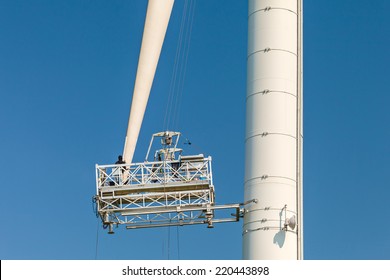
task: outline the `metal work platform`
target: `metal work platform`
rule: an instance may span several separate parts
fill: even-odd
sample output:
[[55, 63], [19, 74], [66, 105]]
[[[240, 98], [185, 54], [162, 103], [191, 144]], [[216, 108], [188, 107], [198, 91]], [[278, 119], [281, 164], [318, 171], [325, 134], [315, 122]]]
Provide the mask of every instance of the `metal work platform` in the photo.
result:
[[[145, 162], [140, 163], [104, 165], [96, 165], [96, 193], [95, 200], [98, 214], [103, 222], [103, 226], [109, 229], [109, 233], [113, 233], [114, 226], [124, 225], [129, 229], [152, 227], [205, 224], [211, 229], [214, 223], [239, 221], [240, 215], [240, 204], [215, 205], [215, 193], [212, 176], [211, 157], [205, 157], [201, 154], [189, 156], [182, 156], [182, 149], [176, 148], [181, 134], [177, 132], [161, 132], [153, 135], [147, 154]], [[148, 161], [149, 152], [156, 138], [160, 138], [162, 148], [157, 150], [152, 161]], [[216, 211], [226, 216], [226, 210], [233, 210], [233, 217], [229, 212], [229, 217], [221, 218], [216, 218]]]

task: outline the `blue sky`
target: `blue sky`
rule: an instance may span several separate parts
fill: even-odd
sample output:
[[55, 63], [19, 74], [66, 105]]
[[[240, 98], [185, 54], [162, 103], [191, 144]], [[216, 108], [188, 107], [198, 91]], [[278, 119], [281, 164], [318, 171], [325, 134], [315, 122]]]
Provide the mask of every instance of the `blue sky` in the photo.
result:
[[[91, 199], [95, 192], [95, 164], [113, 163], [123, 147], [147, 4], [147, 0], [35, 0], [0, 0], [0, 127], [1, 137], [0, 154], [1, 186], [0, 221], [0, 259], [241, 259], [241, 223], [220, 224], [211, 230], [201, 226], [136, 230], [117, 230], [115, 235], [109, 235], [100, 227], [92, 209]], [[384, 0], [366, 1], [304, 1], [304, 231], [305, 259], [390, 259], [389, 197], [390, 152], [389, 107], [390, 101], [389, 2]], [[193, 144], [188, 152], [204, 153], [213, 157], [214, 180], [219, 203], [243, 202], [247, 25], [247, 0], [210, 1], [197, 0], [178, 128]], [[184, 0], [176, 0], [135, 156], [138, 161], [143, 160], [151, 134], [162, 129]]]

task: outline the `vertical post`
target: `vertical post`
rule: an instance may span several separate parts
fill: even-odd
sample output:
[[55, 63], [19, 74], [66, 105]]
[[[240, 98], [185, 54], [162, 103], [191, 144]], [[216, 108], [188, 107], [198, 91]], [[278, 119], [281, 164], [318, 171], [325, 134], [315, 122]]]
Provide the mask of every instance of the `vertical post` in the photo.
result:
[[99, 186], [102, 185], [98, 182], [100, 182], [100, 173], [98, 169], [99, 168], [97, 163], [96, 165], [95, 163], [95, 167], [96, 181], [96, 195], [99, 195]]
[[[302, 33], [301, 6], [302, 0], [281, 0], [277, 1], [263, 0], [248, 0], [248, 46], [247, 69], [246, 121], [245, 156], [245, 176], [244, 191], [245, 201], [256, 199], [257, 203], [248, 205], [244, 216], [243, 235], [243, 259], [301, 259], [302, 229], [302, 178], [302, 55]], [[297, 221], [297, 226], [293, 227], [287, 220], [294, 217]]]

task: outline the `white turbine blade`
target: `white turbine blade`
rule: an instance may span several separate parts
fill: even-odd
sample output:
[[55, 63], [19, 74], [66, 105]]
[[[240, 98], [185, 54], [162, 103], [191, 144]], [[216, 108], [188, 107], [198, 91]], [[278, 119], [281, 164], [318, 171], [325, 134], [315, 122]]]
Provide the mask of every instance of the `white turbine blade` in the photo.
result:
[[127, 132], [125, 142], [123, 156], [126, 163], [131, 163], [132, 161], [139, 133], [142, 123], [154, 77], [165, 36], [171, 13], [174, 2], [174, 0], [149, 0], [148, 5], [140, 54], [131, 107]]

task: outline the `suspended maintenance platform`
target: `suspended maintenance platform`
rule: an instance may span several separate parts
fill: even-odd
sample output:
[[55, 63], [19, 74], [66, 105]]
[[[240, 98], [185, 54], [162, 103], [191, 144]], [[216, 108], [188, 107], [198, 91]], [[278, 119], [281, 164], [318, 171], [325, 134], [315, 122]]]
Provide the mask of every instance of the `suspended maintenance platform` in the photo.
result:
[[[241, 215], [240, 204], [234, 204], [216, 205], [212, 173], [211, 157], [205, 157], [201, 154], [186, 156], [182, 155], [182, 149], [178, 148], [180, 133], [167, 131], [153, 134], [144, 162], [140, 163], [104, 165], [96, 165], [96, 193], [95, 200], [98, 214], [102, 220], [104, 228], [108, 228], [108, 233], [114, 233], [114, 227], [125, 225], [127, 229], [169, 226], [178, 226], [200, 224], [206, 224], [208, 228], [212, 228], [214, 223], [239, 221]], [[152, 161], [148, 161], [149, 154], [157, 139], [160, 139], [161, 147], [155, 151]], [[234, 212], [226, 215], [226, 210]], [[222, 218], [216, 217], [219, 212]]]

